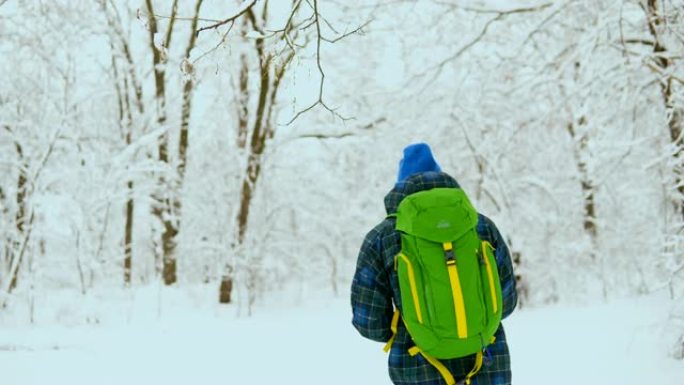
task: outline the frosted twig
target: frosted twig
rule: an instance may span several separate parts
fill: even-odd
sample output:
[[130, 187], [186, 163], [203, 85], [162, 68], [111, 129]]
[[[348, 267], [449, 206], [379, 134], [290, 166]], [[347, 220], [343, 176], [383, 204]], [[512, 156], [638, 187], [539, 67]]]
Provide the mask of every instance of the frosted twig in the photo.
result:
[[503, 14], [524, 13], [537, 11], [545, 9], [551, 6], [553, 3], [545, 3], [537, 5], [525, 7], [509, 9], [507, 10], [494, 9], [478, 8], [466, 6], [462, 6], [451, 2], [443, 1], [432, 1], [435, 3], [441, 5], [448, 6], [452, 8], [457, 8], [466, 11], [474, 13], [487, 14]]
[[220, 41], [214, 47], [209, 49], [197, 57], [192, 63], [194, 64], [196, 63], [203, 58], [214, 52], [225, 43], [230, 32], [231, 32], [234, 25], [234, 21], [230, 23], [230, 27], [228, 29], [222, 36]]
[[330, 43], [335, 43], [347, 37], [357, 33], [361, 32], [362, 29], [368, 25], [374, 20], [370, 19], [360, 26], [353, 30], [349, 32], [347, 32], [333, 39], [323, 37], [322, 39], [327, 42]]
[[195, 32], [198, 34], [203, 31], [211, 29], [215, 29], [223, 25], [233, 22], [249, 10], [256, 4], [256, 0], [247, 0], [241, 4], [241, 5], [238, 9], [237, 13], [227, 18], [205, 27], [200, 28]]
[[[215, 23], [219, 23], [223, 21], [221, 20], [215, 19], [201, 18], [197, 18], [198, 21], [208, 22]], [[177, 17], [176, 15], [175, 20], [186, 21], [193, 21], [195, 17]], [[173, 17], [164, 15], [154, 14], [154, 17], [162, 19], [170, 19]]]
[[312, 5], [314, 14], [314, 23], [316, 27], [316, 62], [320, 78], [318, 98], [314, 103], [296, 113], [295, 116], [285, 125], [289, 125], [305, 113], [320, 105], [337, 117], [344, 121], [351, 120], [352, 118], [342, 116], [334, 109], [328, 106], [323, 99], [323, 94], [325, 79], [325, 73], [321, 63], [321, 46], [323, 39], [321, 33], [320, 20], [320, 16], [318, 12], [318, 0], [314, 0]]
[[566, 7], [574, 0], [568, 0], [562, 5], [558, 7], [547, 15], [547, 17], [532, 30], [528, 35], [521, 45], [521, 47], [525, 46], [532, 38], [535, 34], [539, 32], [543, 26], [547, 24], [550, 21]]
[[346, 133], [334, 134], [308, 134], [300, 135], [295, 138], [300, 139], [311, 138], [318, 139], [339, 139], [347, 137], [353, 136], [354, 134], [350, 132], [344, 132]]
[[[442, 60], [437, 64], [433, 66], [425, 72], [413, 77], [424, 76], [427, 72], [434, 71], [434, 73], [430, 80], [426, 83], [421, 92], [437, 79], [447, 64], [456, 60], [482, 40], [487, 33], [490, 27], [494, 22], [499, 21], [510, 15], [536, 12], [541, 11], [551, 6], [551, 3], [546, 3], [538, 6], [530, 7], [526, 7], [507, 10], [482, 10], [465, 7], [460, 7], [460, 8], [473, 12], [489, 14], [493, 14], [497, 15], [487, 21], [476, 37], [475, 37], [450, 56]], [[444, 4], [448, 5], [456, 7], [456, 4]]]

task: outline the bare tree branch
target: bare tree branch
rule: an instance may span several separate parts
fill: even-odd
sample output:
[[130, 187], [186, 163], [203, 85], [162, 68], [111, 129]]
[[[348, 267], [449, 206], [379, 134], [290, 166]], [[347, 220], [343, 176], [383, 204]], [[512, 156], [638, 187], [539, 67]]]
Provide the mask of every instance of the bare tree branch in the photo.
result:
[[538, 6], [518, 8], [507, 10], [484, 10], [458, 6], [455, 4], [439, 2], [441, 4], [456, 7], [473, 12], [488, 14], [495, 14], [495, 16], [489, 19], [477, 35], [454, 53], [448, 57], [442, 60], [431, 68], [417, 76], [423, 76], [429, 72], [434, 70], [434, 73], [423, 89], [434, 82], [442, 72], [447, 64], [456, 60], [464, 54], [484, 38], [492, 24], [503, 19], [508, 16], [518, 14], [538, 12], [550, 7], [553, 3], [546, 3]]
[[634, 39], [626, 39], [625, 38], [624, 43], [629, 44], [640, 44], [645, 45], [651, 47], [653, 47], [655, 43], [653, 41], [645, 39], [640, 39], [636, 38]]
[[249, 10], [256, 4], [256, 0], [247, 0], [242, 3], [238, 9], [238, 13], [234, 15], [213, 24], [208, 26], [203, 27], [198, 29], [196, 33], [198, 34], [203, 31], [218, 28], [223, 25], [233, 22], [237, 19], [243, 15]]
[[[170, 19], [169, 20], [169, 24], [167, 28], [165, 39], [163, 44], [165, 49], [169, 49], [171, 41], [173, 34], [173, 27], [176, 20], [178, 4], [178, 0], [173, 0]], [[151, 13], [153, 8], [150, 8]], [[154, 14], [151, 15], [154, 17]]]
[[521, 45], [521, 47], [525, 46], [533, 37], [537, 33], [541, 30], [541, 28], [554, 18], [557, 15], [571, 3], [574, 1], [572, 0], [567, 0], [564, 4], [558, 7], [548, 14], [541, 23], [540, 23], [530, 32]]
[[318, 99], [312, 104], [296, 113], [295, 116], [285, 125], [290, 125], [302, 115], [320, 105], [337, 117], [344, 121], [350, 120], [353, 118], [344, 117], [337, 112], [336, 109], [330, 108], [323, 99], [323, 95], [325, 79], [325, 73], [321, 63], [321, 46], [323, 39], [321, 34], [320, 17], [318, 10], [318, 0], [313, 0], [313, 9], [314, 15], [313, 15], [316, 28], [316, 62], [320, 77]]
[[200, 60], [214, 52], [223, 45], [226, 41], [234, 25], [234, 21], [232, 21], [231, 23], [230, 21], [230, 26], [226, 32], [222, 34], [220, 41], [213, 47], [209, 49], [197, 57], [192, 63], [194, 64], [198, 62]]
[[498, 15], [505, 14], [526, 13], [539, 11], [550, 7], [554, 3], [545, 3], [533, 6], [524, 7], [505, 10], [491, 9], [478, 8], [466, 6], [463, 6], [453, 2], [435, 0], [437, 1], [432, 1], [436, 4], [448, 6], [452, 8], [455, 8], [474, 13], [485, 14], [496, 14]]
[[[197, 18], [198, 21], [214, 23], [219, 23], [223, 20], [205, 18]], [[181, 21], [188, 21], [192, 22], [196, 19], [193, 17], [180, 17], [176, 16], [175, 19]], [[175, 16], [169, 16], [157, 14], [154, 15], [155, 18], [164, 19], [170, 19]]]
[[333, 134], [306, 134], [300, 135], [295, 138], [300, 139], [311, 138], [320, 139], [339, 139], [347, 137], [354, 136], [354, 134], [350, 132], [345, 132], [347, 133]]
[[322, 40], [323, 40], [329, 43], [335, 43], [349, 36], [362, 32], [362, 29], [369, 25], [369, 24], [374, 20], [370, 19], [360, 26], [353, 30], [349, 32], [347, 32], [333, 39], [331, 39], [323, 37]]
[[302, 0], [297, 0], [294, 4], [283, 29], [270, 31], [274, 33], [282, 32], [282, 37], [293, 51], [295, 51], [295, 45], [292, 39], [289, 34], [293, 27], [293, 23], [294, 17], [297, 12], [301, 6]]

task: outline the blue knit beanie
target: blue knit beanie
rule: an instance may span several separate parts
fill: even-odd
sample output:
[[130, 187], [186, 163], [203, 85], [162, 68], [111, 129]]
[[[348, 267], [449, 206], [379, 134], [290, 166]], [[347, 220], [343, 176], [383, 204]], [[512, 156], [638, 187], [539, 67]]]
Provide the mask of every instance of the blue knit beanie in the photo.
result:
[[403, 151], [403, 159], [400, 159], [397, 183], [402, 182], [413, 174], [430, 171], [439, 172], [442, 170], [435, 160], [432, 154], [430, 147], [425, 143], [417, 143], [407, 146]]

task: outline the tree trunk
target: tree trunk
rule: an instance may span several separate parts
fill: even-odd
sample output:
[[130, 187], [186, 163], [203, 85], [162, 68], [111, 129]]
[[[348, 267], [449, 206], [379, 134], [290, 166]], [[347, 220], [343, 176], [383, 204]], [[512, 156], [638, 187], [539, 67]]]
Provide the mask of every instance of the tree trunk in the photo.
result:
[[[22, 152], [20, 150], [21, 147], [16, 139], [17, 151], [21, 154], [22, 162], [22, 168], [18, 182], [17, 203], [21, 208], [21, 216], [18, 212], [16, 221], [17, 229], [22, 235], [22, 239], [14, 255], [10, 269], [9, 276], [10, 282], [5, 289], [9, 295], [17, 285], [18, 276], [31, 238], [35, 216], [35, 211], [33, 205], [29, 206], [27, 202], [35, 193], [34, 189], [37, 184], [41, 174], [49, 160], [51, 155], [54, 151], [56, 142], [59, 137], [59, 129], [42, 156], [42, 159], [36, 164], [35, 171], [30, 181], [26, 176], [29, 164]], [[5, 128], [10, 131], [8, 127]]]
[[659, 83], [664, 106], [667, 112], [667, 123], [670, 140], [675, 149], [672, 155], [674, 159], [674, 179], [673, 183], [677, 194], [672, 198], [674, 210], [680, 215], [684, 222], [684, 205], [682, 201], [684, 198], [684, 171], [682, 168], [682, 163], [684, 155], [684, 139], [682, 136], [682, 126], [684, 118], [684, 110], [676, 105], [674, 88], [674, 80], [670, 68], [674, 66], [673, 59], [668, 57], [667, 52], [667, 48], [661, 40], [659, 28], [664, 22], [663, 14], [658, 4], [657, 0], [647, 0], [646, 17], [649, 31], [653, 39], [654, 62], [660, 70], [660, 79]]
[[[240, 204], [237, 219], [237, 230], [235, 248], [240, 248], [244, 241], [248, 223], [251, 202], [253, 198], [255, 189], [261, 170], [261, 163], [265, 145], [264, 124], [269, 125], [263, 119], [270, 87], [270, 56], [264, 56], [264, 39], [256, 39], [254, 47], [260, 64], [259, 68], [260, 78], [259, 95], [254, 124], [250, 141], [247, 164], [240, 191]], [[240, 79], [238, 101], [238, 124], [237, 143], [239, 148], [245, 148], [247, 143], [248, 131], [249, 103], [249, 90], [248, 85], [249, 63], [244, 53], [241, 57]], [[221, 281], [219, 303], [230, 303], [233, 284], [232, 266], [228, 265]], [[250, 10], [246, 14], [245, 26], [249, 20], [254, 28], [258, 28], [255, 14]]]
[[26, 232], [26, 206], [27, 182], [26, 173], [28, 165], [24, 158], [23, 149], [19, 141], [15, 139], [15, 149], [20, 167], [18, 171], [17, 188], [16, 197], [17, 211], [15, 217], [15, 222], [16, 232], [9, 261], [9, 266], [17, 265], [16, 271], [10, 271], [11, 279], [9, 289], [10, 292], [16, 288], [18, 283], [18, 277], [21, 266], [23, 254], [20, 250], [22, 246], [22, 240]]
[[[189, 125], [192, 108], [192, 100], [194, 84], [193, 77], [193, 69], [189, 60], [191, 53], [195, 46], [197, 34], [193, 32], [197, 29], [199, 14], [203, 0], [197, 0], [193, 19], [191, 24], [190, 37], [186, 48], [183, 62], [187, 77], [184, 82], [182, 95], [181, 118], [178, 152], [177, 181], [171, 190], [171, 195], [166, 206], [168, 210], [167, 215], [163, 220], [165, 230], [162, 237], [164, 255], [163, 274], [164, 280], [167, 285], [174, 284], [177, 280], [176, 237], [180, 229], [182, 203], [180, 197], [183, 185], [187, 162], [187, 152], [189, 144]], [[171, 24], [167, 33], [167, 45], [170, 40], [171, 32]], [[176, 219], [172, 220], [168, 214], [175, 213]], [[169, 162], [168, 156], [165, 155], [162, 161]], [[175, 15], [176, 0], [175, 1], [173, 15]], [[166, 153], [166, 143], [162, 142]]]
[[[593, 182], [585, 159], [588, 143], [588, 134], [585, 133], [578, 135], [575, 129], [575, 122], [571, 122], [567, 124], [567, 130], [573, 142], [573, 153], [580, 178], [580, 183], [583, 201], [583, 228], [590, 241], [590, 249], [589, 253], [591, 260], [599, 264], [602, 291], [604, 299], [607, 299], [608, 295], [607, 279], [604, 266], [604, 261], [599, 258], [599, 234], [597, 224], [596, 207], [595, 203], [596, 187]], [[587, 124], [586, 118], [582, 115], [577, 122], [577, 126], [581, 127]]]
[[[265, 112], [271, 108], [269, 101], [269, 91], [271, 87], [271, 55], [264, 56], [264, 43], [263, 39], [256, 39], [255, 46], [260, 63], [260, 79], [259, 96], [257, 104], [255, 121], [253, 126], [247, 165], [245, 174], [242, 185], [240, 197], [240, 206], [238, 216], [238, 235], [237, 240], [240, 245], [243, 243], [248, 221], [251, 201], [254, 195], [254, 190], [261, 171], [261, 164], [268, 134], [271, 129], [271, 122], [263, 118], [269, 115]], [[248, 10], [248, 14], [253, 16], [252, 12]]]
[[[273, 65], [273, 57], [265, 52], [264, 39], [256, 39], [254, 44], [255, 52], [259, 60], [259, 68], [260, 78], [259, 95], [256, 108], [255, 119], [250, 142], [249, 155], [240, 195], [240, 207], [238, 215], [238, 231], [237, 240], [239, 245], [243, 243], [248, 223], [251, 200], [254, 195], [254, 191], [261, 172], [261, 162], [265, 152], [267, 139], [272, 138], [275, 132], [274, 126], [272, 121], [273, 113], [279, 87], [287, 66], [293, 58], [294, 52], [288, 53], [280, 64]], [[259, 29], [255, 15], [250, 9], [246, 14], [255, 29]], [[246, 123], [246, 114], [238, 114], [238, 127]], [[246, 59], [241, 68], [241, 79], [244, 72]], [[238, 144], [240, 144], [241, 131], [238, 130]], [[241, 96], [237, 100], [246, 100]], [[244, 90], [241, 83], [240, 91]], [[247, 80], [245, 75], [245, 86]]]
[[227, 304], [231, 302], [231, 298], [233, 286], [233, 281], [230, 275], [222, 275], [219, 291], [219, 303]]
[[[590, 238], [592, 245], [592, 249], [597, 245], [598, 233], [596, 222], [595, 191], [595, 187], [590, 177], [586, 162], [583, 158], [587, 150], [588, 140], [587, 134], [577, 135], [574, 122], [570, 122], [567, 126], [568, 132], [574, 144], [573, 153], [579, 174], [583, 200], [583, 227], [585, 231]], [[581, 116], [577, 123], [581, 127], [586, 124], [586, 118]], [[596, 258], [595, 250], [592, 250], [592, 260]]]
[[[241, 62], [237, 100], [238, 101], [237, 144], [239, 148], [247, 148], [247, 137], [249, 141], [246, 167], [240, 190], [240, 203], [237, 216], [237, 231], [235, 235], [234, 250], [240, 248], [244, 242], [248, 227], [251, 206], [262, 169], [262, 163], [267, 145], [267, 140], [274, 137], [275, 127], [273, 123], [273, 113], [280, 85], [287, 67], [294, 56], [294, 51], [289, 51], [278, 64], [274, 64], [272, 54], [266, 53], [264, 39], [258, 38], [254, 42], [254, 52], [259, 61], [259, 85], [257, 103], [254, 112], [255, 117], [250, 136], [249, 131], [249, 61], [246, 55], [241, 55]], [[232, 266], [228, 265], [222, 279], [220, 290], [220, 303], [230, 303], [230, 292], [233, 286]], [[257, 32], [261, 30], [261, 24], [265, 25], [267, 15], [266, 8], [260, 16], [262, 20], [257, 21], [257, 16], [251, 8], [245, 12], [246, 19]]]
[[[575, 117], [570, 108], [569, 115], [569, 121], [566, 126], [567, 131], [571, 139], [573, 146], [573, 155], [579, 175], [583, 202], [583, 227], [590, 240], [591, 246], [590, 256], [593, 261], [597, 260], [598, 232], [596, 218], [595, 196], [596, 188], [593, 182], [587, 165], [589, 136], [583, 129], [588, 124], [586, 116], [582, 115], [575, 122]], [[581, 64], [579, 60], [574, 63], [574, 75], [573, 80], [576, 86], [580, 86], [579, 72]], [[566, 97], [564, 89], [561, 86], [561, 94]], [[581, 133], [576, 132], [578, 127]]]
[[132, 256], [132, 244], [134, 209], [133, 188], [134, 186], [133, 181], [128, 181], [127, 187], [128, 189], [128, 198], [126, 204], [126, 210], [124, 238], [124, 282], [125, 286], [131, 286]]
[[[3, 255], [3, 266], [9, 266], [10, 264], [12, 238], [8, 231], [8, 234], [2, 234], [5, 238], [4, 244]], [[0, 213], [4, 218], [8, 218], [10, 213], [9, 207], [6, 203], [7, 198], [4, 191], [0, 185]]]
[[255, 187], [261, 171], [261, 167], [262, 153], [250, 153], [246, 173], [242, 185], [240, 197], [240, 205], [237, 219], [238, 221], [238, 244], [243, 244], [248, 222], [250, 206], [254, 193]]
[[[249, 106], [250, 102], [249, 81], [250, 64], [247, 53], [243, 52], [240, 56], [240, 69], [238, 79], [238, 93], [236, 96], [237, 118], [238, 116], [237, 129], [237, 147], [242, 150], [246, 148], [249, 129]], [[244, 18], [241, 27], [241, 34], [244, 35], [248, 33], [249, 22], [250, 24], [249, 18]]]
[[[17, 278], [25, 255], [28, 247], [29, 242], [31, 238], [33, 228], [32, 224], [35, 216], [32, 211], [28, 219], [28, 228], [23, 235], [23, 239], [19, 243], [18, 248], [14, 251], [17, 253], [15, 257], [12, 262], [9, 273], [10, 283], [6, 290], [10, 295], [17, 285]], [[4, 302], [2, 307], [5, 306]]]
[[248, 131], [249, 117], [249, 89], [248, 85], [249, 77], [249, 63], [246, 55], [243, 53], [241, 56], [241, 65], [239, 79], [239, 93], [237, 99], [237, 107], [238, 125], [237, 142], [238, 148], [243, 149], [246, 147]]
[[[135, 82], [134, 68], [130, 56], [126, 55], [129, 68], [129, 72], [119, 73], [116, 57], [114, 53], [115, 48], [112, 42], [112, 68], [114, 76], [114, 84], [118, 101], [119, 125], [126, 147], [132, 143], [133, 131], [133, 118], [131, 101], [129, 95], [129, 86], [128, 77], [130, 76], [134, 86], [138, 111], [142, 114], [143, 108], [141, 96]], [[124, 272], [123, 277], [125, 287], [130, 287], [131, 283], [132, 269], [132, 252], [133, 232], [134, 210], [134, 182], [130, 179], [127, 183], [127, 195], [125, 210], [124, 233], [124, 249], [123, 268]], [[121, 36], [123, 50], [127, 52], [127, 43]], [[100, 244], [97, 255], [99, 255], [103, 240], [100, 238]], [[107, 219], [105, 217], [105, 229]], [[109, 23], [113, 24], [113, 20]]]
[[516, 288], [518, 295], [518, 300], [517, 304], [518, 308], [522, 308], [527, 304], [529, 297], [529, 287], [527, 283], [527, 279], [521, 273], [522, 258], [522, 254], [513, 243], [512, 239], [509, 237], [506, 241], [510, 252], [515, 273], [514, 276], [516, 284]]
[[[154, 205], [152, 213], [162, 225], [163, 229], [161, 236], [161, 256], [155, 255], [157, 263], [161, 258], [162, 270], [162, 277], [166, 285], [170, 285], [176, 282], [176, 236], [178, 232], [177, 219], [173, 209], [173, 203], [177, 192], [173, 186], [169, 186], [166, 176], [161, 173], [158, 178], [158, 191], [153, 194]], [[173, 26], [176, 20], [177, 4], [178, 0], [174, 0], [168, 27], [161, 49], [155, 43], [155, 36], [159, 31], [151, 0], [145, 0], [148, 17], [148, 28], [150, 49], [152, 53], [152, 61], [154, 74], [157, 123], [158, 127], [164, 127], [167, 119], [166, 115], [165, 74], [166, 52], [161, 50], [169, 47], [173, 33]], [[170, 165], [168, 147], [169, 133], [165, 130], [159, 139], [158, 148], [158, 160], [165, 165]]]

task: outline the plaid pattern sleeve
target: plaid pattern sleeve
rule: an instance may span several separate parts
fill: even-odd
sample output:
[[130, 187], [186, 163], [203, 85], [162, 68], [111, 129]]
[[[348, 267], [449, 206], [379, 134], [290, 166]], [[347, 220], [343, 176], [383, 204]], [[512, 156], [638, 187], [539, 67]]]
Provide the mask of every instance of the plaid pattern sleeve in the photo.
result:
[[502, 288], [503, 306], [502, 316], [505, 318], [512, 313], [516, 306], [517, 302], [517, 298], [516, 281], [513, 272], [512, 260], [507, 245], [493, 221], [480, 213], [478, 224], [478, 233], [490, 242], [495, 249], [495, 256]]
[[368, 233], [364, 240], [358, 257], [356, 271], [352, 282], [351, 297], [351, 302], [353, 314], [352, 323], [361, 335], [374, 341], [385, 342], [391, 337], [390, 325], [393, 312], [392, 301], [392, 293], [389, 282], [389, 277], [386, 269], [382, 266], [383, 260], [381, 256], [382, 252], [381, 247], [382, 235], [377, 226]]

